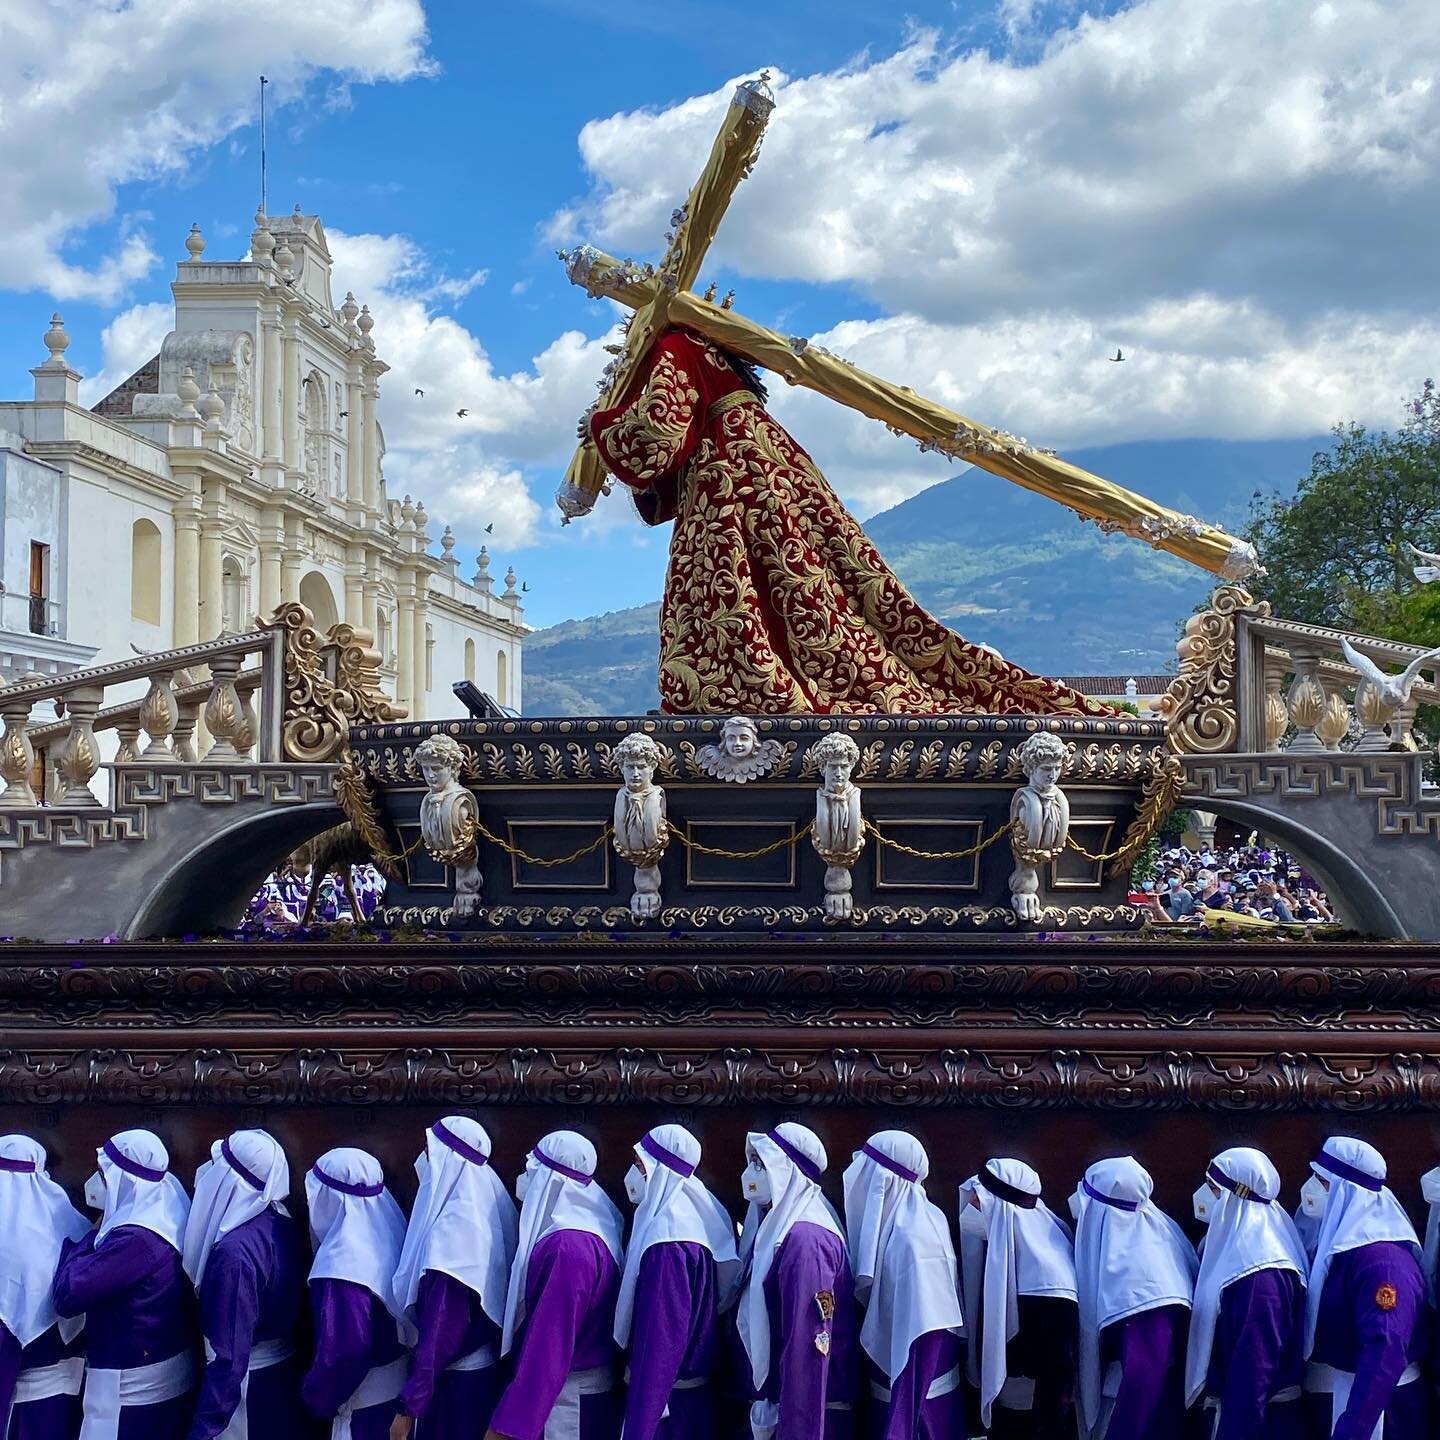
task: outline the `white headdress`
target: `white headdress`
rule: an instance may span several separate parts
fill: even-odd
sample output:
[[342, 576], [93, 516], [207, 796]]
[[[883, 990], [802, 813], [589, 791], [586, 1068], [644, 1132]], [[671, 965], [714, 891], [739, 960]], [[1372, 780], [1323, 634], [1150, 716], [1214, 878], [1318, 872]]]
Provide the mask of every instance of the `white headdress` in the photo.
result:
[[859, 1338], [866, 1353], [893, 1383], [905, 1367], [913, 1344], [924, 1335], [941, 1330], [960, 1334], [962, 1323], [956, 1257], [946, 1218], [925, 1194], [924, 1181], [929, 1169], [928, 1155], [919, 1140], [905, 1132], [890, 1130], [873, 1135], [859, 1150], [844, 1175], [844, 1205], [849, 1254], [857, 1295], [866, 1308]]
[[190, 1203], [181, 1183], [170, 1173], [168, 1152], [158, 1137], [144, 1129], [123, 1131], [105, 1142], [96, 1155], [105, 1186], [105, 1206], [95, 1239], [98, 1248], [113, 1230], [125, 1225], [147, 1229], [181, 1252]]
[[1224, 1289], [1235, 1281], [1265, 1268], [1291, 1269], [1304, 1280], [1309, 1266], [1303, 1243], [1291, 1217], [1278, 1202], [1281, 1180], [1272, 1162], [1261, 1151], [1239, 1146], [1216, 1155], [1207, 1171], [1207, 1178], [1222, 1191], [1212, 1213], [1201, 1257], [1190, 1324], [1186, 1366], [1186, 1404], [1193, 1404], [1205, 1387]]
[[[980, 1330], [978, 1346], [972, 1333], [968, 1354], [969, 1379], [979, 1390], [982, 1421], [988, 1427], [993, 1404], [1008, 1377], [1005, 1350], [1020, 1328], [1018, 1302], [1021, 1295], [1076, 1300], [1077, 1292], [1072, 1232], [1041, 1200], [1041, 1180], [1032, 1167], [1015, 1159], [991, 1159], [981, 1172], [960, 1186], [962, 1272], [966, 1310]], [[972, 1194], [976, 1197], [983, 1233], [968, 1232], [965, 1219]]]
[[[50, 1295], [64, 1239], [78, 1241], [90, 1227], [87, 1218], [74, 1208], [64, 1190], [48, 1176], [45, 1151], [39, 1143], [24, 1135], [0, 1136], [0, 1233], [4, 1238], [3, 1259], [0, 1263], [0, 1321], [23, 1347], [35, 1340], [59, 1321]], [[83, 1322], [60, 1322], [64, 1338], [71, 1339]]]
[[525, 1289], [531, 1256], [536, 1245], [552, 1232], [571, 1230], [593, 1234], [603, 1242], [618, 1264], [623, 1264], [623, 1216], [593, 1177], [598, 1158], [593, 1143], [575, 1132], [558, 1131], [544, 1137], [529, 1154], [525, 1168], [530, 1180], [520, 1214], [518, 1242], [509, 1280], [502, 1333], [501, 1354], [510, 1352], [526, 1313]]
[[196, 1170], [193, 1199], [184, 1235], [184, 1268], [198, 1290], [213, 1248], [227, 1234], [272, 1207], [282, 1214], [288, 1213], [283, 1203], [290, 1190], [289, 1164], [279, 1144], [264, 1130], [243, 1130], [212, 1144], [211, 1158]]
[[1082, 1417], [1086, 1426], [1093, 1429], [1099, 1415], [1101, 1399], [1100, 1334], [1108, 1325], [1142, 1312], [1170, 1305], [1191, 1306], [1198, 1261], [1194, 1249], [1178, 1225], [1152, 1202], [1153, 1180], [1138, 1162], [1127, 1156], [1099, 1162], [1088, 1169], [1072, 1201], [1077, 1223], [1075, 1252], [1080, 1329], [1077, 1375]]
[[491, 1141], [485, 1129], [473, 1119], [451, 1115], [435, 1122], [426, 1133], [425, 1165], [393, 1281], [394, 1310], [412, 1316], [424, 1273], [434, 1270], [451, 1276], [478, 1296], [484, 1313], [498, 1326], [503, 1323], [509, 1275], [517, 1244], [518, 1218], [516, 1205], [490, 1163]]
[[750, 1363], [755, 1389], [762, 1389], [768, 1377], [771, 1345], [769, 1318], [763, 1287], [782, 1242], [797, 1223], [810, 1223], [831, 1231], [844, 1242], [844, 1232], [834, 1210], [824, 1196], [818, 1182], [828, 1163], [821, 1139], [804, 1126], [786, 1121], [767, 1133], [754, 1132], [747, 1135], [746, 1147], [765, 1169], [771, 1186], [771, 1206], [762, 1214], [761, 1207], [751, 1202], [744, 1224], [741, 1241], [741, 1261], [747, 1272], [737, 1316], [739, 1334]]
[[701, 1157], [701, 1144], [684, 1126], [669, 1124], [653, 1128], [634, 1147], [646, 1164], [645, 1194], [637, 1208], [626, 1256], [616, 1311], [614, 1336], [621, 1347], [629, 1345], [637, 1282], [643, 1256], [650, 1247], [664, 1242], [686, 1242], [700, 1245], [710, 1251], [716, 1265], [717, 1291], [721, 1310], [733, 1304], [739, 1266], [735, 1225], [728, 1213], [695, 1173]]
[[1419, 1239], [1402, 1207], [1384, 1182], [1387, 1174], [1386, 1161], [1372, 1145], [1350, 1137], [1331, 1137], [1312, 1164], [1312, 1169], [1330, 1182], [1324, 1211], [1321, 1217], [1309, 1276], [1304, 1354], [1308, 1358], [1313, 1348], [1320, 1304], [1333, 1256], [1375, 1242], [1392, 1241], [1411, 1246], [1418, 1262], [1422, 1257]]

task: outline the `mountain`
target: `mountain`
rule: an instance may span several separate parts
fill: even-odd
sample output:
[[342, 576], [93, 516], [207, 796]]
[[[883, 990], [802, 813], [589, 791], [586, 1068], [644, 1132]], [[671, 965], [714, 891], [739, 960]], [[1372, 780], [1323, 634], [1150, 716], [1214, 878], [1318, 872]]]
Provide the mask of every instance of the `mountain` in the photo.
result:
[[[1178, 625], [1217, 583], [1213, 577], [1170, 555], [1079, 522], [1071, 511], [986, 472], [970, 468], [865, 521], [865, 529], [899, 577], [932, 613], [971, 640], [988, 644], [1016, 663], [1046, 674], [1157, 673], [1173, 668]], [[1238, 442], [1203, 440], [1140, 442], [1073, 452], [1067, 460], [1171, 507], [1238, 531], [1255, 491], [1290, 493], [1328, 436], [1297, 440]], [[655, 707], [658, 603], [552, 626], [527, 638], [524, 655], [524, 710], [531, 714], [635, 714]]]

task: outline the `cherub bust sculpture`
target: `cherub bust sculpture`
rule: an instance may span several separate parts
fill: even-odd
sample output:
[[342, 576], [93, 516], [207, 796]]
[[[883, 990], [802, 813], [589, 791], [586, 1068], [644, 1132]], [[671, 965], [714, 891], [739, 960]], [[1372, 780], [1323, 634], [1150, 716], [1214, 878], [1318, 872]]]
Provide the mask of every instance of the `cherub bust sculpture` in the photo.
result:
[[630, 914], [637, 920], [649, 919], [659, 914], [661, 907], [659, 864], [670, 839], [664, 790], [653, 782], [661, 751], [653, 738], [642, 733], [630, 733], [615, 747], [614, 755], [624, 781], [616, 797], [613, 818], [613, 847], [618, 856], [636, 867]]
[[760, 740], [755, 721], [747, 716], [732, 716], [724, 722], [719, 743], [702, 746], [696, 754], [696, 762], [703, 771], [714, 778], [736, 783], [743, 783], [767, 774], [775, 766], [783, 750], [776, 739]]
[[860, 757], [856, 743], [844, 733], [830, 733], [817, 742], [810, 754], [820, 769], [822, 781], [816, 792], [816, 815], [811, 838], [815, 851], [826, 864], [824, 909], [827, 920], [847, 920], [853, 916], [852, 869], [865, 844], [860, 790], [851, 777]]
[[1035, 732], [1020, 747], [1019, 758], [1028, 783], [1012, 797], [1010, 842], [1016, 865], [1010, 877], [1012, 907], [1020, 920], [1033, 923], [1041, 918], [1042, 908], [1039, 896], [1039, 867], [1055, 859], [1064, 850], [1070, 821], [1069, 801], [1058, 785], [1068, 757], [1065, 743], [1050, 732]]
[[437, 863], [454, 867], [456, 880], [455, 913], [461, 918], [473, 916], [478, 908], [481, 888], [477, 838], [477, 812], [473, 796], [458, 780], [464, 764], [464, 753], [458, 742], [446, 734], [430, 735], [417, 749], [414, 756], [429, 790], [420, 805], [421, 838], [429, 855]]

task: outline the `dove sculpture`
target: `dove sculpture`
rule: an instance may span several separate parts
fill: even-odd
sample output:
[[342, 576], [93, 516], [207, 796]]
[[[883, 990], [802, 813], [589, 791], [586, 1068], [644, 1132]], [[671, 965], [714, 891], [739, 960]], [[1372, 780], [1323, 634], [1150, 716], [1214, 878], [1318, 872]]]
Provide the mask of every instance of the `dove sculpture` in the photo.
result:
[[1404, 542], [1411, 555], [1426, 563], [1414, 566], [1412, 572], [1417, 580], [1424, 584], [1428, 584], [1440, 578], [1440, 554], [1424, 551], [1408, 542]]
[[1440, 649], [1431, 650], [1413, 660], [1403, 671], [1396, 675], [1390, 675], [1383, 671], [1368, 657], [1356, 651], [1347, 638], [1342, 637], [1340, 644], [1347, 661], [1360, 676], [1362, 681], [1372, 688], [1387, 708], [1394, 710], [1405, 705], [1420, 671], [1440, 661]]

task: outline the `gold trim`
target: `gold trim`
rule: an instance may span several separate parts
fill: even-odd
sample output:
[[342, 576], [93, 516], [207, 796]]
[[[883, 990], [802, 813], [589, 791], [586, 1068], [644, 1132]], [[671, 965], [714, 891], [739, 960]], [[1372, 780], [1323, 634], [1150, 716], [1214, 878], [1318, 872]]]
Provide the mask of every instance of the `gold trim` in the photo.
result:
[[743, 389], [731, 392], [711, 403], [706, 412], [707, 422], [715, 419], [732, 409], [745, 404], [760, 406], [760, 400], [751, 392]]
[[[966, 883], [918, 882], [906, 883], [885, 880], [883, 872], [883, 857], [892, 847], [878, 844], [875, 848], [875, 869], [874, 884], [876, 891], [890, 890], [977, 893], [980, 889], [980, 863], [979, 852], [968, 857], [970, 880]], [[973, 830], [973, 841], [978, 842], [985, 830], [985, 817], [923, 818], [898, 820], [892, 817], [885, 821], [887, 834], [899, 828], [922, 827], [943, 827], [952, 831], [967, 829]], [[955, 843], [960, 848], [967, 848], [971, 842], [957, 837]]]
[[[511, 851], [511, 888], [516, 892], [548, 891], [609, 892], [613, 882], [610, 859], [611, 847], [602, 845], [597, 848], [601, 857], [603, 884], [584, 884], [558, 880], [552, 883], [520, 882], [517, 869], [522, 857]], [[506, 819], [506, 835], [512, 845], [524, 847], [516, 836], [516, 830], [564, 827], [604, 831], [609, 827], [606, 820], [564, 818], [539, 820], [521, 819]]]

